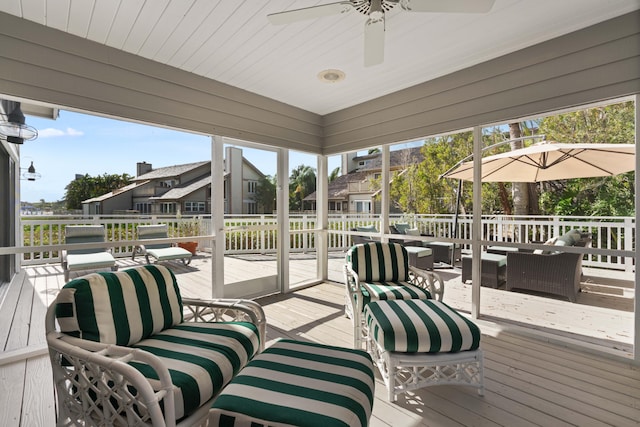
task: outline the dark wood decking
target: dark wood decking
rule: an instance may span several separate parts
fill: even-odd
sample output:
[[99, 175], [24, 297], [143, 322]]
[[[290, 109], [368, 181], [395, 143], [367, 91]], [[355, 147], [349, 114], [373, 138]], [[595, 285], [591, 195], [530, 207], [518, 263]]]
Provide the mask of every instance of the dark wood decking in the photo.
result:
[[[386, 389], [378, 376], [371, 426], [569, 426], [640, 426], [640, 368], [621, 358], [613, 358], [569, 346], [506, 331], [500, 323], [479, 321], [483, 333], [482, 344], [485, 354], [486, 395], [480, 398], [472, 388], [448, 386], [433, 387], [402, 395], [394, 405], [386, 401]], [[54, 401], [48, 356], [44, 352], [44, 311], [63, 283], [62, 272], [58, 265], [27, 268], [22, 274], [20, 284], [9, 289], [0, 310], [0, 343], [5, 353], [31, 351], [36, 357], [0, 366], [0, 426], [30, 426], [53, 425]], [[284, 337], [343, 346], [352, 346], [351, 323], [343, 314], [344, 289], [340, 283], [328, 282], [284, 295], [275, 295], [259, 299], [267, 314], [269, 343], [278, 338]], [[496, 304], [496, 312], [516, 303], [506, 297], [518, 296], [522, 301], [512, 311], [516, 313], [526, 307], [523, 317], [558, 318], [546, 312], [568, 312], [565, 318], [575, 320], [561, 327], [571, 333], [585, 322], [600, 322], [592, 317], [601, 315], [615, 323], [614, 313], [627, 314], [617, 306], [626, 303], [595, 293], [580, 295], [583, 300], [572, 306], [559, 300], [500, 291], [494, 295], [486, 291], [483, 304], [488, 312]], [[190, 268], [172, 264], [184, 294], [208, 298], [211, 262], [206, 256], [195, 258]], [[452, 305], [470, 303], [458, 301], [471, 287], [456, 281], [457, 270], [442, 270], [442, 275], [448, 279], [445, 301]], [[340, 262], [338, 257], [331, 264], [330, 278], [341, 280]], [[616, 293], [631, 293], [628, 283], [624, 282]], [[133, 265], [129, 260], [119, 260], [122, 267]], [[597, 298], [606, 307], [596, 307]]]

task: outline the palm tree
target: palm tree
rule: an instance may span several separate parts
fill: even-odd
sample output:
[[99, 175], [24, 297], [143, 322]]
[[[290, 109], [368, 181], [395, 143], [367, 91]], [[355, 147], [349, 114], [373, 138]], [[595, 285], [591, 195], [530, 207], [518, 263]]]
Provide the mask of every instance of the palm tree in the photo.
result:
[[315, 169], [306, 165], [300, 165], [292, 171], [290, 178], [289, 190], [290, 194], [290, 210], [296, 210], [303, 211], [303, 198], [316, 190], [316, 176]]
[[328, 178], [328, 182], [332, 182], [340, 176], [340, 172], [341, 168], [340, 167], [336, 167], [330, 174]]

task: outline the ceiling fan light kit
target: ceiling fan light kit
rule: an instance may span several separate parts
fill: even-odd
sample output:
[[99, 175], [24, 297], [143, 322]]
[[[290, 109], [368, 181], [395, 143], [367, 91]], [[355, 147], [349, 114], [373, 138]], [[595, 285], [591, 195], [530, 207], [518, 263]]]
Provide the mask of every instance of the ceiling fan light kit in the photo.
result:
[[411, 12], [454, 13], [488, 13], [494, 5], [495, 0], [351, 0], [325, 4], [304, 8], [270, 14], [266, 17], [273, 25], [283, 25], [300, 21], [347, 13], [355, 10], [361, 14], [367, 16], [364, 32], [364, 65], [368, 67], [382, 63], [384, 59], [385, 14], [399, 4], [404, 11]]

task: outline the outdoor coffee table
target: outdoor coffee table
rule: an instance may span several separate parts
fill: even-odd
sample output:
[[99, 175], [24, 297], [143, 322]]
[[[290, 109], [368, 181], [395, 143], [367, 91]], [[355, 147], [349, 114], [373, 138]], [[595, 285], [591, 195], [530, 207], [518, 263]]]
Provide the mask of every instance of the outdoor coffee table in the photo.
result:
[[[481, 257], [482, 266], [481, 285], [492, 288], [497, 288], [505, 282], [506, 282], [506, 276], [507, 256], [504, 255], [482, 252]], [[472, 279], [472, 258], [469, 254], [462, 257], [462, 282], [465, 283], [467, 281]]]
[[457, 245], [453, 243], [448, 242], [432, 241], [424, 242], [424, 246], [432, 249], [434, 257], [434, 262], [446, 265], [446, 266], [453, 267], [458, 259], [460, 258], [461, 248]]
[[434, 266], [434, 257], [432, 249], [419, 246], [404, 246], [409, 256], [409, 265], [410, 265], [419, 269], [428, 270], [432, 270]]

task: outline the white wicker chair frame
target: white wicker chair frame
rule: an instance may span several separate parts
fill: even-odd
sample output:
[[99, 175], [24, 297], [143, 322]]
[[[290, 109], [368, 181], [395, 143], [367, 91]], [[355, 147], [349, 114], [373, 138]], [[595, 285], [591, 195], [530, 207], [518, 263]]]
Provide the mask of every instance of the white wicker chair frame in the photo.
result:
[[390, 352], [383, 349], [371, 336], [365, 328], [367, 350], [371, 355], [380, 372], [388, 392], [388, 398], [390, 402], [396, 401], [399, 394], [429, 386], [442, 385], [465, 385], [478, 388], [478, 395], [484, 395], [483, 355], [482, 350], [466, 351], [455, 353], [412, 353]]

